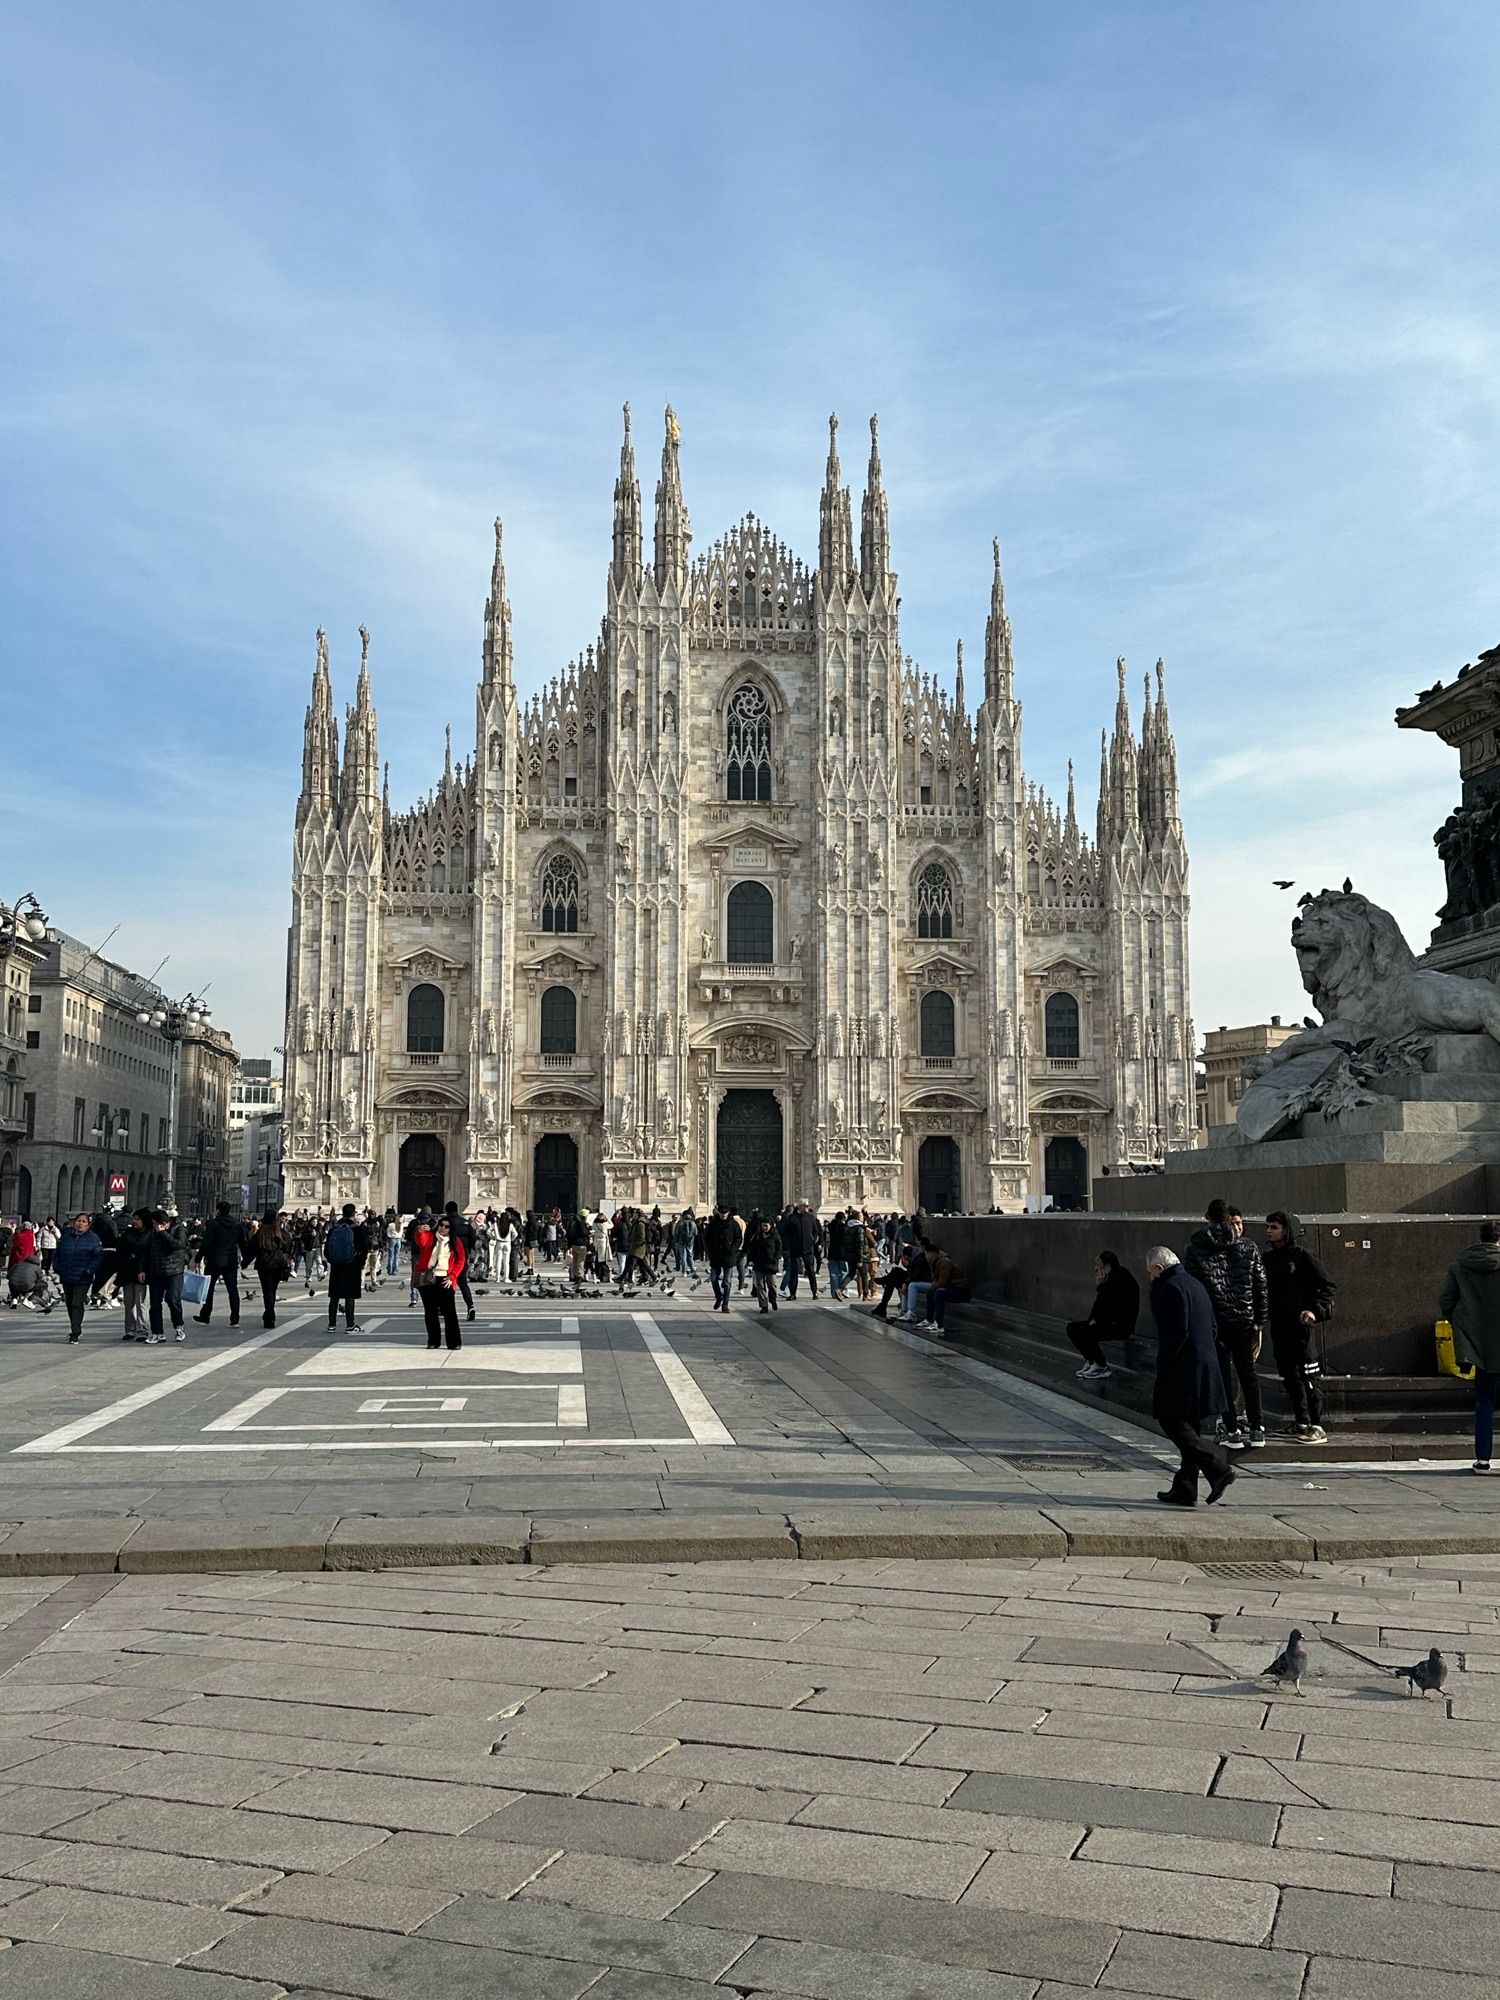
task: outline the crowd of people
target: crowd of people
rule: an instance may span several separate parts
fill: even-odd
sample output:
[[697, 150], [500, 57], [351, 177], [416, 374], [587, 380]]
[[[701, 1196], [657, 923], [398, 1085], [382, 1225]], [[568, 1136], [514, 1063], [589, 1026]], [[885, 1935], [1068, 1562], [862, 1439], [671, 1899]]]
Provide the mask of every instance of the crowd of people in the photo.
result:
[[232, 1329], [241, 1323], [241, 1279], [252, 1272], [265, 1328], [275, 1328], [279, 1295], [294, 1284], [326, 1297], [329, 1328], [358, 1332], [357, 1300], [395, 1280], [405, 1283], [410, 1307], [422, 1306], [429, 1347], [461, 1347], [460, 1305], [473, 1322], [475, 1286], [526, 1288], [542, 1283], [547, 1266], [561, 1266], [554, 1280], [578, 1292], [673, 1290], [680, 1278], [696, 1290], [706, 1266], [716, 1312], [743, 1294], [765, 1315], [806, 1291], [840, 1304], [878, 1299], [877, 1317], [887, 1317], [891, 1296], [900, 1294], [899, 1323], [942, 1330], [944, 1306], [960, 1279], [955, 1263], [929, 1238], [921, 1218], [844, 1208], [825, 1220], [804, 1199], [772, 1213], [742, 1215], [727, 1202], [700, 1216], [691, 1206], [672, 1216], [630, 1205], [608, 1212], [482, 1208], [466, 1215], [454, 1202], [405, 1214], [347, 1203], [339, 1210], [271, 1210], [248, 1223], [223, 1201], [206, 1220], [159, 1208], [77, 1215], [62, 1225], [0, 1224], [0, 1247], [11, 1305], [41, 1312], [65, 1305], [71, 1343], [81, 1339], [86, 1311], [122, 1306], [123, 1340], [154, 1344], [188, 1340], [186, 1306], [197, 1305], [194, 1322], [208, 1326], [221, 1293]]
[[[1145, 1261], [1158, 1344], [1152, 1414], [1180, 1453], [1180, 1469], [1161, 1500], [1177, 1505], [1195, 1505], [1201, 1476], [1207, 1482], [1209, 1503], [1216, 1502], [1235, 1478], [1231, 1454], [1264, 1448], [1268, 1437], [1257, 1365], [1267, 1332], [1290, 1413], [1281, 1435], [1306, 1446], [1326, 1443], [1320, 1391], [1321, 1363], [1315, 1330], [1332, 1316], [1336, 1284], [1302, 1240], [1297, 1217], [1279, 1209], [1267, 1215], [1265, 1252], [1246, 1233], [1244, 1214], [1237, 1206], [1215, 1198], [1180, 1255], [1164, 1244], [1149, 1250]], [[1067, 1336], [1083, 1358], [1079, 1378], [1096, 1383], [1112, 1376], [1103, 1343], [1130, 1340], [1140, 1311], [1140, 1286], [1114, 1251], [1103, 1250], [1095, 1261], [1095, 1299], [1087, 1319], [1068, 1324]]]

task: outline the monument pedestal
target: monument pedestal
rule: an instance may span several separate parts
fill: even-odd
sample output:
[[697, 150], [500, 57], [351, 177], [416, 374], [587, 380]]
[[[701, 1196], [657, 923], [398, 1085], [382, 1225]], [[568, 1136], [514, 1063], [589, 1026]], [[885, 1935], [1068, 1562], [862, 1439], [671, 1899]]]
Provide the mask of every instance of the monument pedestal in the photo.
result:
[[[1500, 1203], [1500, 1046], [1470, 1037], [1437, 1037], [1429, 1070], [1396, 1072], [1377, 1078], [1368, 1087], [1372, 1101], [1335, 1112], [1307, 1111], [1281, 1136], [1249, 1142], [1235, 1126], [1212, 1129], [1207, 1146], [1170, 1153], [1160, 1175], [1099, 1178], [1093, 1185], [1093, 1209], [1103, 1213], [1200, 1213], [1216, 1195], [1256, 1217], [1275, 1207], [1306, 1215], [1485, 1215]], [[1461, 1072], [1447, 1043], [1465, 1044]]]

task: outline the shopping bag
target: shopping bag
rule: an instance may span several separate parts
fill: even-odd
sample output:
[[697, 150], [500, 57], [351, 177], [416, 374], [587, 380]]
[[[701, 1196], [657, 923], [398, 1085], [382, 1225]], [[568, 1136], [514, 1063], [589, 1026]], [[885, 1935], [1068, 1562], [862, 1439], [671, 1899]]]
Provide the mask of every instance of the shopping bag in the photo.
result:
[[208, 1276], [203, 1272], [188, 1270], [183, 1274], [182, 1293], [185, 1302], [201, 1305], [207, 1297], [210, 1282]]
[[1463, 1367], [1457, 1361], [1453, 1331], [1450, 1321], [1443, 1319], [1435, 1322], [1435, 1332], [1437, 1365], [1439, 1373], [1468, 1381], [1473, 1379], [1475, 1372], [1474, 1367]]

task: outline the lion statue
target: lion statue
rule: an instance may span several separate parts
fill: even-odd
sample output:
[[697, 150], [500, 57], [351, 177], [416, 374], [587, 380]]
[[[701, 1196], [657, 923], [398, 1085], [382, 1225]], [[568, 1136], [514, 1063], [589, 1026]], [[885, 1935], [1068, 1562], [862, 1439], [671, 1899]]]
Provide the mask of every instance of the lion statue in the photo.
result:
[[1291, 942], [1299, 960], [1303, 985], [1324, 1019], [1246, 1066], [1246, 1078], [1256, 1079], [1304, 1055], [1362, 1044], [1388, 1046], [1425, 1033], [1482, 1033], [1500, 1043], [1500, 990], [1489, 982], [1421, 968], [1392, 915], [1346, 884], [1343, 891], [1326, 891], [1306, 899], [1292, 926]]

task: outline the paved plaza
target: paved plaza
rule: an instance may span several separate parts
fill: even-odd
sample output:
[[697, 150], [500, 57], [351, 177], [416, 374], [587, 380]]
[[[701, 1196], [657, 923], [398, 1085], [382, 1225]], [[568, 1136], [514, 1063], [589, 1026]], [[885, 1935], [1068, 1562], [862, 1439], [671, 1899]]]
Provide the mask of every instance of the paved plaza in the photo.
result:
[[[1490, 2000], [1500, 1964], [1499, 1559], [1218, 1566], [1127, 1558], [559, 1565], [356, 1574], [5, 1579], [0, 1591], [0, 1936], [0, 1994], [42, 2000], [270, 2000], [285, 1993], [381, 2000], [706, 2000], [728, 1993], [866, 2000], [1073, 2000], [1089, 1991], [1205, 2000]], [[1301, 1699], [1254, 1679], [1296, 1623], [1307, 1634], [1311, 1663]], [[1391, 1672], [1438, 1643], [1452, 1664], [1441, 1698], [1411, 1698]]]
[[122, 1344], [115, 1314], [90, 1314], [83, 1344], [70, 1348], [60, 1316], [7, 1315], [0, 1353], [0, 1574], [139, 1569], [644, 1558], [1114, 1554], [1334, 1560], [1407, 1553], [1500, 1550], [1500, 1483], [1473, 1478], [1463, 1463], [1268, 1463], [1248, 1454], [1224, 1503], [1188, 1514], [1155, 1505], [1170, 1457], [1160, 1436], [1107, 1409], [1070, 1400], [853, 1310], [803, 1299], [767, 1319], [738, 1301], [728, 1317], [710, 1313], [705, 1292], [575, 1301], [485, 1297], [459, 1351], [431, 1353], [402, 1283], [367, 1298], [357, 1333], [328, 1332], [324, 1302], [294, 1295], [277, 1329], [192, 1325], [185, 1346]]

